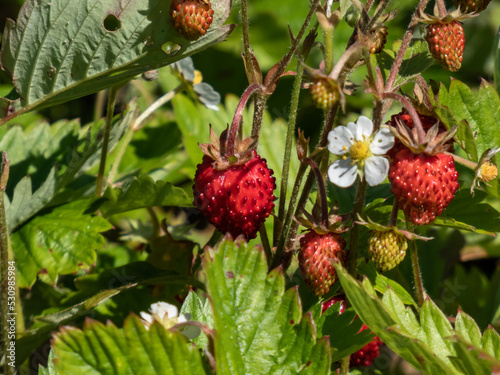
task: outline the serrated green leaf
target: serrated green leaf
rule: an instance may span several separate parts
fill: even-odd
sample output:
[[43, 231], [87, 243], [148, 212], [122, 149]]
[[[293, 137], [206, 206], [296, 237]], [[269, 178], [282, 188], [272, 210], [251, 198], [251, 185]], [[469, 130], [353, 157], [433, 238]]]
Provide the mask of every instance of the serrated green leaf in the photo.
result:
[[132, 179], [122, 187], [118, 188], [108, 188], [103, 196], [109, 200], [101, 206], [101, 211], [104, 216], [108, 217], [114, 214], [125, 212], [141, 208], [156, 206], [181, 206], [188, 207], [192, 206], [192, 199], [189, 198], [184, 190], [164, 181], [154, 181], [151, 177], [142, 175]]
[[[126, 2], [115, 0], [96, 1], [92, 0], [46, 0], [42, 1], [30, 0], [24, 3], [16, 22], [8, 20], [5, 31], [1, 57], [3, 67], [11, 73], [22, 103], [23, 111], [50, 106], [87, 95], [126, 81], [143, 72], [169, 64], [224, 40], [232, 32], [233, 25], [222, 26], [228, 16], [231, 4], [230, 0], [213, 1], [212, 6], [215, 12], [214, 20], [206, 35], [196, 41], [190, 42], [176, 33], [171, 22], [167, 22], [171, 1], [145, 0]], [[107, 27], [109, 18], [115, 23], [114, 28]], [[168, 46], [177, 52], [167, 54]]]
[[458, 312], [455, 322], [455, 331], [466, 341], [470, 343], [479, 348], [483, 347], [482, 346], [482, 336], [479, 327], [475, 321], [468, 315], [462, 311]]
[[279, 268], [267, 273], [267, 264], [263, 251], [242, 241], [234, 242], [227, 237], [213, 250], [205, 250], [203, 265], [207, 280], [207, 287], [213, 308], [216, 333], [215, 344], [217, 374], [263, 374], [298, 373], [312, 366], [321, 373], [328, 374], [330, 365], [329, 350], [324, 350], [325, 341], [316, 341], [314, 323], [310, 314], [302, 315], [297, 289], [284, 290], [285, 283], [283, 271]]
[[453, 345], [448, 341], [444, 339], [453, 335], [451, 324], [443, 313], [430, 298], [427, 298], [422, 307], [420, 313], [420, 321], [423, 331], [426, 336], [426, 342], [434, 353], [448, 363], [448, 357], [457, 355], [453, 349]]
[[491, 357], [481, 349], [473, 346], [468, 342], [455, 335], [450, 341], [453, 345], [454, 349], [456, 353], [456, 357], [451, 357], [450, 359], [455, 365], [455, 366], [465, 374], [480, 374], [489, 375], [494, 373], [500, 369], [500, 362]]
[[381, 293], [385, 293], [389, 289], [396, 293], [403, 303], [407, 305], [412, 305], [416, 307], [416, 303], [413, 298], [408, 291], [395, 281], [377, 272], [375, 268], [372, 263], [364, 264], [359, 265], [359, 272], [368, 277], [368, 278], [376, 290]]
[[392, 317], [398, 325], [406, 330], [409, 334], [414, 336], [422, 340], [424, 338], [424, 334], [411, 308], [407, 308], [399, 296], [392, 289], [388, 289], [384, 294], [382, 300], [383, 303]]
[[178, 332], [167, 330], [158, 323], [153, 324], [148, 331], [138, 317], [131, 314], [125, 321], [123, 329], [119, 329], [111, 323], [105, 324], [87, 319], [82, 330], [71, 327], [63, 327], [53, 338], [53, 349], [57, 356], [55, 366], [61, 375], [68, 374], [74, 375], [85, 374], [129, 374], [134, 373], [147, 375], [162, 374], [182, 375], [187, 373], [192, 374], [206, 374], [201, 357], [196, 347], [188, 343], [184, 337]]
[[[365, 277], [362, 284], [358, 282], [350, 276], [344, 268], [336, 266], [337, 273], [346, 294], [349, 300], [359, 316], [366, 325], [386, 344], [397, 354], [408, 361], [412, 366], [426, 373], [455, 374], [456, 370], [451, 367], [445, 362], [445, 358], [437, 357], [427, 343], [408, 333], [414, 330], [414, 322], [410, 320], [410, 325], [406, 327], [403, 324], [408, 321], [407, 311], [400, 308], [392, 308], [390, 313], [388, 309], [376, 295], [368, 279]], [[398, 299], [397, 295], [392, 294], [391, 299]], [[391, 314], [401, 314], [401, 315], [393, 318]], [[397, 321], [401, 324], [397, 326]]]
[[48, 357], [47, 362], [47, 366], [46, 368], [40, 365], [38, 374], [41, 375], [59, 375], [59, 373], [56, 369], [53, 361], [57, 358], [53, 350], [51, 350]]
[[500, 98], [493, 86], [483, 81], [479, 89], [475, 91], [471, 90], [466, 84], [458, 80], [452, 80], [447, 94], [443, 84], [440, 88], [439, 103], [449, 108], [459, 122], [466, 119], [475, 136], [475, 140], [477, 147], [477, 155], [480, 155], [488, 149], [500, 146], [500, 135], [497, 131], [497, 120], [500, 116]]
[[490, 326], [484, 333], [482, 339], [482, 343], [481, 347], [482, 347], [484, 351], [492, 357], [500, 361], [500, 335], [496, 332], [497, 331]]
[[479, 233], [493, 235], [500, 230], [500, 212], [484, 201], [487, 195], [483, 192], [476, 191], [475, 196], [471, 196], [469, 191], [465, 190], [461, 190], [455, 196], [441, 216], [438, 216], [432, 225], [444, 226]]
[[16, 232], [11, 237], [12, 247], [16, 261], [18, 282], [20, 287], [29, 287], [34, 283], [38, 274], [42, 271], [54, 282], [59, 274], [64, 274], [75, 272], [79, 267], [88, 266], [94, 263], [96, 257], [95, 250], [105, 245], [105, 240], [99, 233], [111, 228], [110, 224], [102, 217], [94, 217], [84, 213], [89, 206], [89, 201], [80, 201], [56, 209], [47, 215], [39, 216]]

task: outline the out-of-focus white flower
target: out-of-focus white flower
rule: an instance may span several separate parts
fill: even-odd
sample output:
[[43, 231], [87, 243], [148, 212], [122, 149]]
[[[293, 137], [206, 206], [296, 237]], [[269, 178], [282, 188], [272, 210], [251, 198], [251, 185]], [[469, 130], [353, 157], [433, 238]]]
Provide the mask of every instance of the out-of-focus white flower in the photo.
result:
[[[149, 309], [149, 313], [144, 312], [140, 312], [143, 323], [148, 330], [155, 320], [156, 321], [163, 325], [167, 330], [177, 324], [189, 321], [191, 318], [191, 314], [186, 314], [178, 315], [178, 308], [174, 305], [164, 302], [158, 302], [151, 305]], [[176, 329], [189, 339], [193, 339], [199, 336], [201, 332], [200, 328], [195, 326], [183, 326]]]
[[328, 175], [331, 182], [341, 187], [350, 187], [355, 181], [358, 174], [363, 178], [363, 176], [371, 187], [382, 183], [387, 175], [389, 168], [388, 160], [383, 155], [394, 146], [395, 140], [389, 129], [385, 128], [380, 129], [376, 134], [373, 134], [373, 124], [371, 120], [364, 116], [360, 116], [356, 123], [351, 122], [344, 126], [339, 126], [329, 133], [328, 138], [329, 143], [328, 147], [329, 151], [336, 155], [342, 156], [342, 158], [334, 162], [329, 168]]

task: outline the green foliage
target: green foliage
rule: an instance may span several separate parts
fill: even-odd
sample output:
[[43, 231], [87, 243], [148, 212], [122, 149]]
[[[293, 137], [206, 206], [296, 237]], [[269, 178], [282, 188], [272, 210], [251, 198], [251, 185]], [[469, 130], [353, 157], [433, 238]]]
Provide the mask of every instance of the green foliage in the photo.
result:
[[263, 251], [242, 241], [233, 242], [226, 237], [215, 249], [206, 251], [203, 263], [207, 281], [207, 289], [211, 299], [214, 316], [214, 327], [217, 332], [215, 339], [215, 349], [218, 374], [251, 374], [274, 373], [329, 374], [330, 358], [328, 341], [316, 339], [314, 325], [311, 314], [302, 315], [299, 297], [295, 288], [284, 291], [285, 282], [282, 270], [278, 268], [267, 274], [267, 264]]
[[121, 4], [113, 0], [95, 2], [74, 0], [70, 1], [53, 0], [40, 2], [29, 0], [24, 3], [16, 22], [10, 20], [7, 24], [2, 47], [2, 66], [11, 73], [21, 100], [22, 111], [49, 106], [84, 96], [127, 81], [139, 74], [171, 63], [223, 40], [229, 35], [233, 26], [222, 26], [229, 13], [230, 2], [226, 0], [214, 1], [215, 17], [210, 29], [204, 37], [192, 43], [179, 36], [167, 20], [171, 1], [144, 0]]
[[126, 184], [119, 188], [108, 188], [103, 196], [109, 200], [102, 205], [101, 210], [104, 216], [108, 217], [115, 214], [146, 207], [157, 206], [176, 206], [187, 207], [192, 206], [192, 201], [183, 190], [163, 181], [154, 181], [150, 176], [140, 176], [133, 179]]
[[196, 347], [188, 343], [180, 333], [166, 329], [158, 323], [153, 324], [148, 331], [138, 317], [132, 315], [125, 320], [123, 330], [110, 323], [106, 325], [96, 321], [86, 320], [82, 330], [71, 327], [63, 327], [54, 337], [54, 351], [57, 357], [54, 362], [56, 368], [59, 374], [125, 374], [130, 373], [153, 374], [206, 374], [200, 355]]
[[500, 364], [500, 357], [488, 354], [495, 353], [490, 342], [483, 346], [483, 341], [492, 339], [496, 342], [498, 335], [485, 332], [486, 339], [482, 340], [478, 326], [469, 316], [462, 312], [457, 315], [454, 328], [448, 319], [430, 298], [426, 299], [418, 315], [414, 313], [410, 307], [406, 307], [399, 297], [390, 289], [385, 292], [380, 301], [370, 282], [366, 279], [361, 283], [357, 282], [343, 268], [337, 267], [337, 271], [345, 291], [354, 308], [361, 318], [392, 350], [412, 364], [415, 368], [427, 373], [438, 373], [453, 374], [460, 373], [469, 374], [470, 369], [477, 368], [480, 373], [489, 373]]
[[32, 285], [39, 273], [43, 272], [47, 282], [55, 283], [59, 274], [65, 274], [77, 271], [80, 267], [87, 267], [93, 264], [96, 259], [95, 250], [105, 246], [106, 242], [100, 233], [111, 228], [110, 224], [104, 219], [100, 217], [94, 217], [85, 213], [92, 201], [80, 201], [56, 208], [53, 212], [35, 218], [11, 236], [12, 247], [17, 261], [18, 282], [21, 287], [28, 287]]

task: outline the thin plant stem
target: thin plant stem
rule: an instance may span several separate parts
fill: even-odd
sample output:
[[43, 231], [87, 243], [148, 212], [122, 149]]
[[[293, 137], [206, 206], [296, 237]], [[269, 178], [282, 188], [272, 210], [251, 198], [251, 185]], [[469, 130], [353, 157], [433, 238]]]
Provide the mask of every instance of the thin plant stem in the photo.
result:
[[[425, 290], [424, 288], [420, 270], [418, 254], [418, 250], [416, 240], [411, 240], [409, 246], [410, 250], [410, 254], [414, 279], [416, 293], [419, 307], [422, 307], [425, 299]], [[407, 220], [406, 225], [408, 230], [413, 233], [414, 231], [414, 225]]]
[[[359, 246], [359, 235], [360, 225], [355, 224], [350, 232], [350, 242], [348, 256], [348, 267], [349, 274], [355, 278], [357, 277], [357, 250]], [[366, 180], [362, 179], [358, 183], [354, 205], [352, 215], [353, 218], [356, 218], [359, 213], [361, 215], [364, 204], [367, 185]]]
[[101, 194], [103, 186], [104, 176], [106, 165], [106, 161], [112, 124], [113, 114], [116, 101], [116, 97], [119, 86], [114, 86], [110, 88], [108, 99], [106, 119], [105, 129], [103, 138], [103, 142], [101, 156], [99, 170], [97, 178], [96, 189], [95, 194], [98, 198]]
[[[301, 163], [296, 178], [290, 199], [284, 223], [282, 229], [275, 255], [273, 259], [272, 268], [273, 268], [279, 265], [284, 251], [285, 245], [289, 237], [288, 233], [293, 226], [293, 213], [296, 208], [297, 198], [299, 195], [299, 191], [302, 184], [302, 180], [305, 174], [308, 165]], [[293, 233], [293, 238], [295, 235]]]
[[414, 32], [419, 22], [418, 18], [419, 18], [420, 13], [426, 6], [429, 0], [420, 0], [410, 22], [408, 29], [404, 36], [396, 57], [391, 68], [391, 70], [385, 86], [385, 91], [388, 92], [392, 91], [407, 49], [409, 46]]
[[284, 157], [280, 190], [280, 196], [278, 212], [278, 220], [275, 220], [274, 242], [277, 242], [277, 238], [281, 230], [281, 226], [277, 223], [283, 223], [285, 212], [285, 207], [287, 196], [287, 191], [289, 174], [290, 162], [293, 145], [298, 108], [301, 85], [304, 69], [301, 58], [299, 58], [297, 66], [297, 75], [295, 76], [292, 91], [291, 105], [289, 113], [287, 133]]
[[340, 75], [345, 65], [349, 60], [355, 53], [359, 53], [359, 51], [362, 47], [362, 44], [360, 42], [356, 42], [351, 45], [341, 57], [329, 75], [331, 79], [338, 80]]
[[166, 93], [149, 106], [135, 121], [132, 127], [132, 130], [135, 131], [139, 130], [150, 115], [159, 108], [168, 102], [172, 100], [175, 95], [182, 91], [186, 88], [186, 84], [181, 84], [173, 90]]
[[325, 27], [327, 28], [323, 28], [324, 44], [325, 56], [324, 55], [325, 67], [325, 72], [327, 76], [332, 70], [333, 68], [333, 40], [334, 28], [332, 27]]
[[97, 122], [102, 116], [105, 101], [106, 97], [106, 90], [102, 90], [97, 93], [95, 102], [94, 115], [94, 122]]
[[259, 232], [261, 240], [261, 243], [265, 253], [267, 261], [268, 267], [272, 264], [273, 256], [268, 236], [266, 226], [265, 228], [265, 223], [262, 223], [261, 228], [260, 226]]
[[[13, 317], [17, 320], [17, 316], [9, 311], [9, 295], [10, 289], [9, 281], [12, 279], [9, 276], [9, 261], [14, 261], [9, 250], [9, 243], [7, 222], [5, 212], [4, 198], [6, 185], [8, 178], [9, 165], [10, 163], [5, 151], [2, 155], [2, 159], [0, 185], [0, 260], [1, 272], [0, 276], [1, 284], [1, 308], [0, 313], [1, 317], [0, 332], [1, 344], [0, 348], [5, 360], [4, 373], [10, 375], [15, 373], [15, 368], [9, 365], [7, 355], [10, 343], [14, 341], [11, 336], [11, 332], [9, 328], [9, 318]], [[14, 296], [15, 304], [21, 302]]]
[[393, 204], [393, 205], [389, 221], [388, 225], [391, 226], [396, 226], [398, 216], [399, 206], [399, 205], [396, 199]]
[[305, 161], [311, 168], [315, 175], [317, 184], [318, 186], [319, 198], [321, 202], [321, 225], [325, 231], [328, 227], [328, 211], [326, 189], [322, 174], [319, 168], [315, 162], [311, 159], [307, 158]]
[[243, 38], [244, 52], [244, 57], [247, 69], [247, 74], [249, 73], [250, 84], [257, 83], [257, 78], [255, 74], [251, 50], [250, 48], [249, 33], [248, 17], [247, 0], [241, 0], [241, 5], [242, 27]]
[[107, 180], [108, 184], [110, 185], [114, 184], [114, 180], [117, 173], [122, 160], [125, 154], [127, 148], [133, 138], [133, 136], [135, 133], [131, 126], [129, 127], [125, 133], [118, 148], [117, 147], [116, 156], [109, 172]]

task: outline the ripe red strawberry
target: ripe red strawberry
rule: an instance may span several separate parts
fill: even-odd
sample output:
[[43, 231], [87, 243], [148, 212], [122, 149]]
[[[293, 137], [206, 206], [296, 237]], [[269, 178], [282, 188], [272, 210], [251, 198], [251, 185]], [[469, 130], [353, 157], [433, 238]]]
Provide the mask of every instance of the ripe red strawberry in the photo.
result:
[[253, 149], [250, 158], [246, 162], [229, 166], [224, 169], [214, 169], [214, 160], [210, 157], [205, 155], [201, 164], [198, 165], [195, 177], [195, 183], [193, 187], [194, 199], [194, 204], [213, 225], [222, 233], [228, 232], [234, 237], [242, 234], [248, 239], [254, 239], [262, 224], [270, 214], [274, 206], [275, 199], [273, 192], [276, 187], [273, 171], [267, 167], [266, 159], [262, 159]]
[[428, 25], [427, 28], [426, 40], [432, 55], [441, 65], [452, 72], [456, 72], [460, 69], [463, 59], [463, 55], [465, 42], [465, 38], [462, 23], [456, 20], [449, 22], [437, 21]]
[[391, 183], [391, 191], [395, 196], [399, 206], [404, 212], [408, 220], [417, 225], [422, 225], [430, 223], [448, 206], [459, 186], [458, 181], [458, 174], [455, 168], [452, 156], [441, 153], [434, 155], [422, 153], [416, 154], [408, 149], [403, 149], [397, 153], [389, 168], [389, 179]]
[[300, 240], [300, 250], [298, 256], [299, 266], [306, 283], [313, 290], [316, 295], [321, 296], [328, 292], [330, 287], [336, 280], [336, 272], [332, 263], [337, 262], [346, 263], [346, 255], [344, 249], [346, 242], [339, 234], [333, 233], [319, 234], [313, 230], [309, 230]]
[[[379, 355], [379, 349], [383, 342], [376, 336], [375, 336], [372, 341], [356, 352], [350, 355], [350, 367], [370, 366], [373, 364], [373, 360]], [[342, 314], [345, 310], [345, 297], [341, 296], [335, 296], [328, 300], [322, 304], [322, 314], [330, 307], [335, 303], [340, 302], [339, 314]], [[358, 333], [369, 328], [364, 323], [363, 325]]]
[[340, 92], [339, 87], [336, 81], [326, 76], [317, 76], [313, 78], [313, 82], [310, 87], [310, 91], [313, 102], [317, 108], [321, 109], [326, 110], [330, 109], [333, 105], [339, 101], [340, 97]]
[[385, 231], [373, 231], [369, 239], [369, 255], [375, 266], [380, 271], [384, 272], [395, 268], [404, 259], [408, 245], [406, 237], [394, 230], [389, 230]]
[[480, 12], [486, 9], [491, 0], [453, 0], [454, 5], [458, 8], [460, 7], [460, 9], [463, 13]]
[[[376, 335], [371, 342], [367, 344], [361, 349], [350, 356], [350, 367], [367, 367], [372, 365], [374, 360], [379, 354], [379, 349], [382, 344], [382, 341]], [[370, 328], [364, 324], [363, 325], [359, 332]]]
[[196, 40], [205, 34], [209, 28], [213, 20], [214, 11], [209, 0], [173, 0], [170, 9], [170, 13], [174, 28], [176, 31], [187, 39], [192, 41]]

